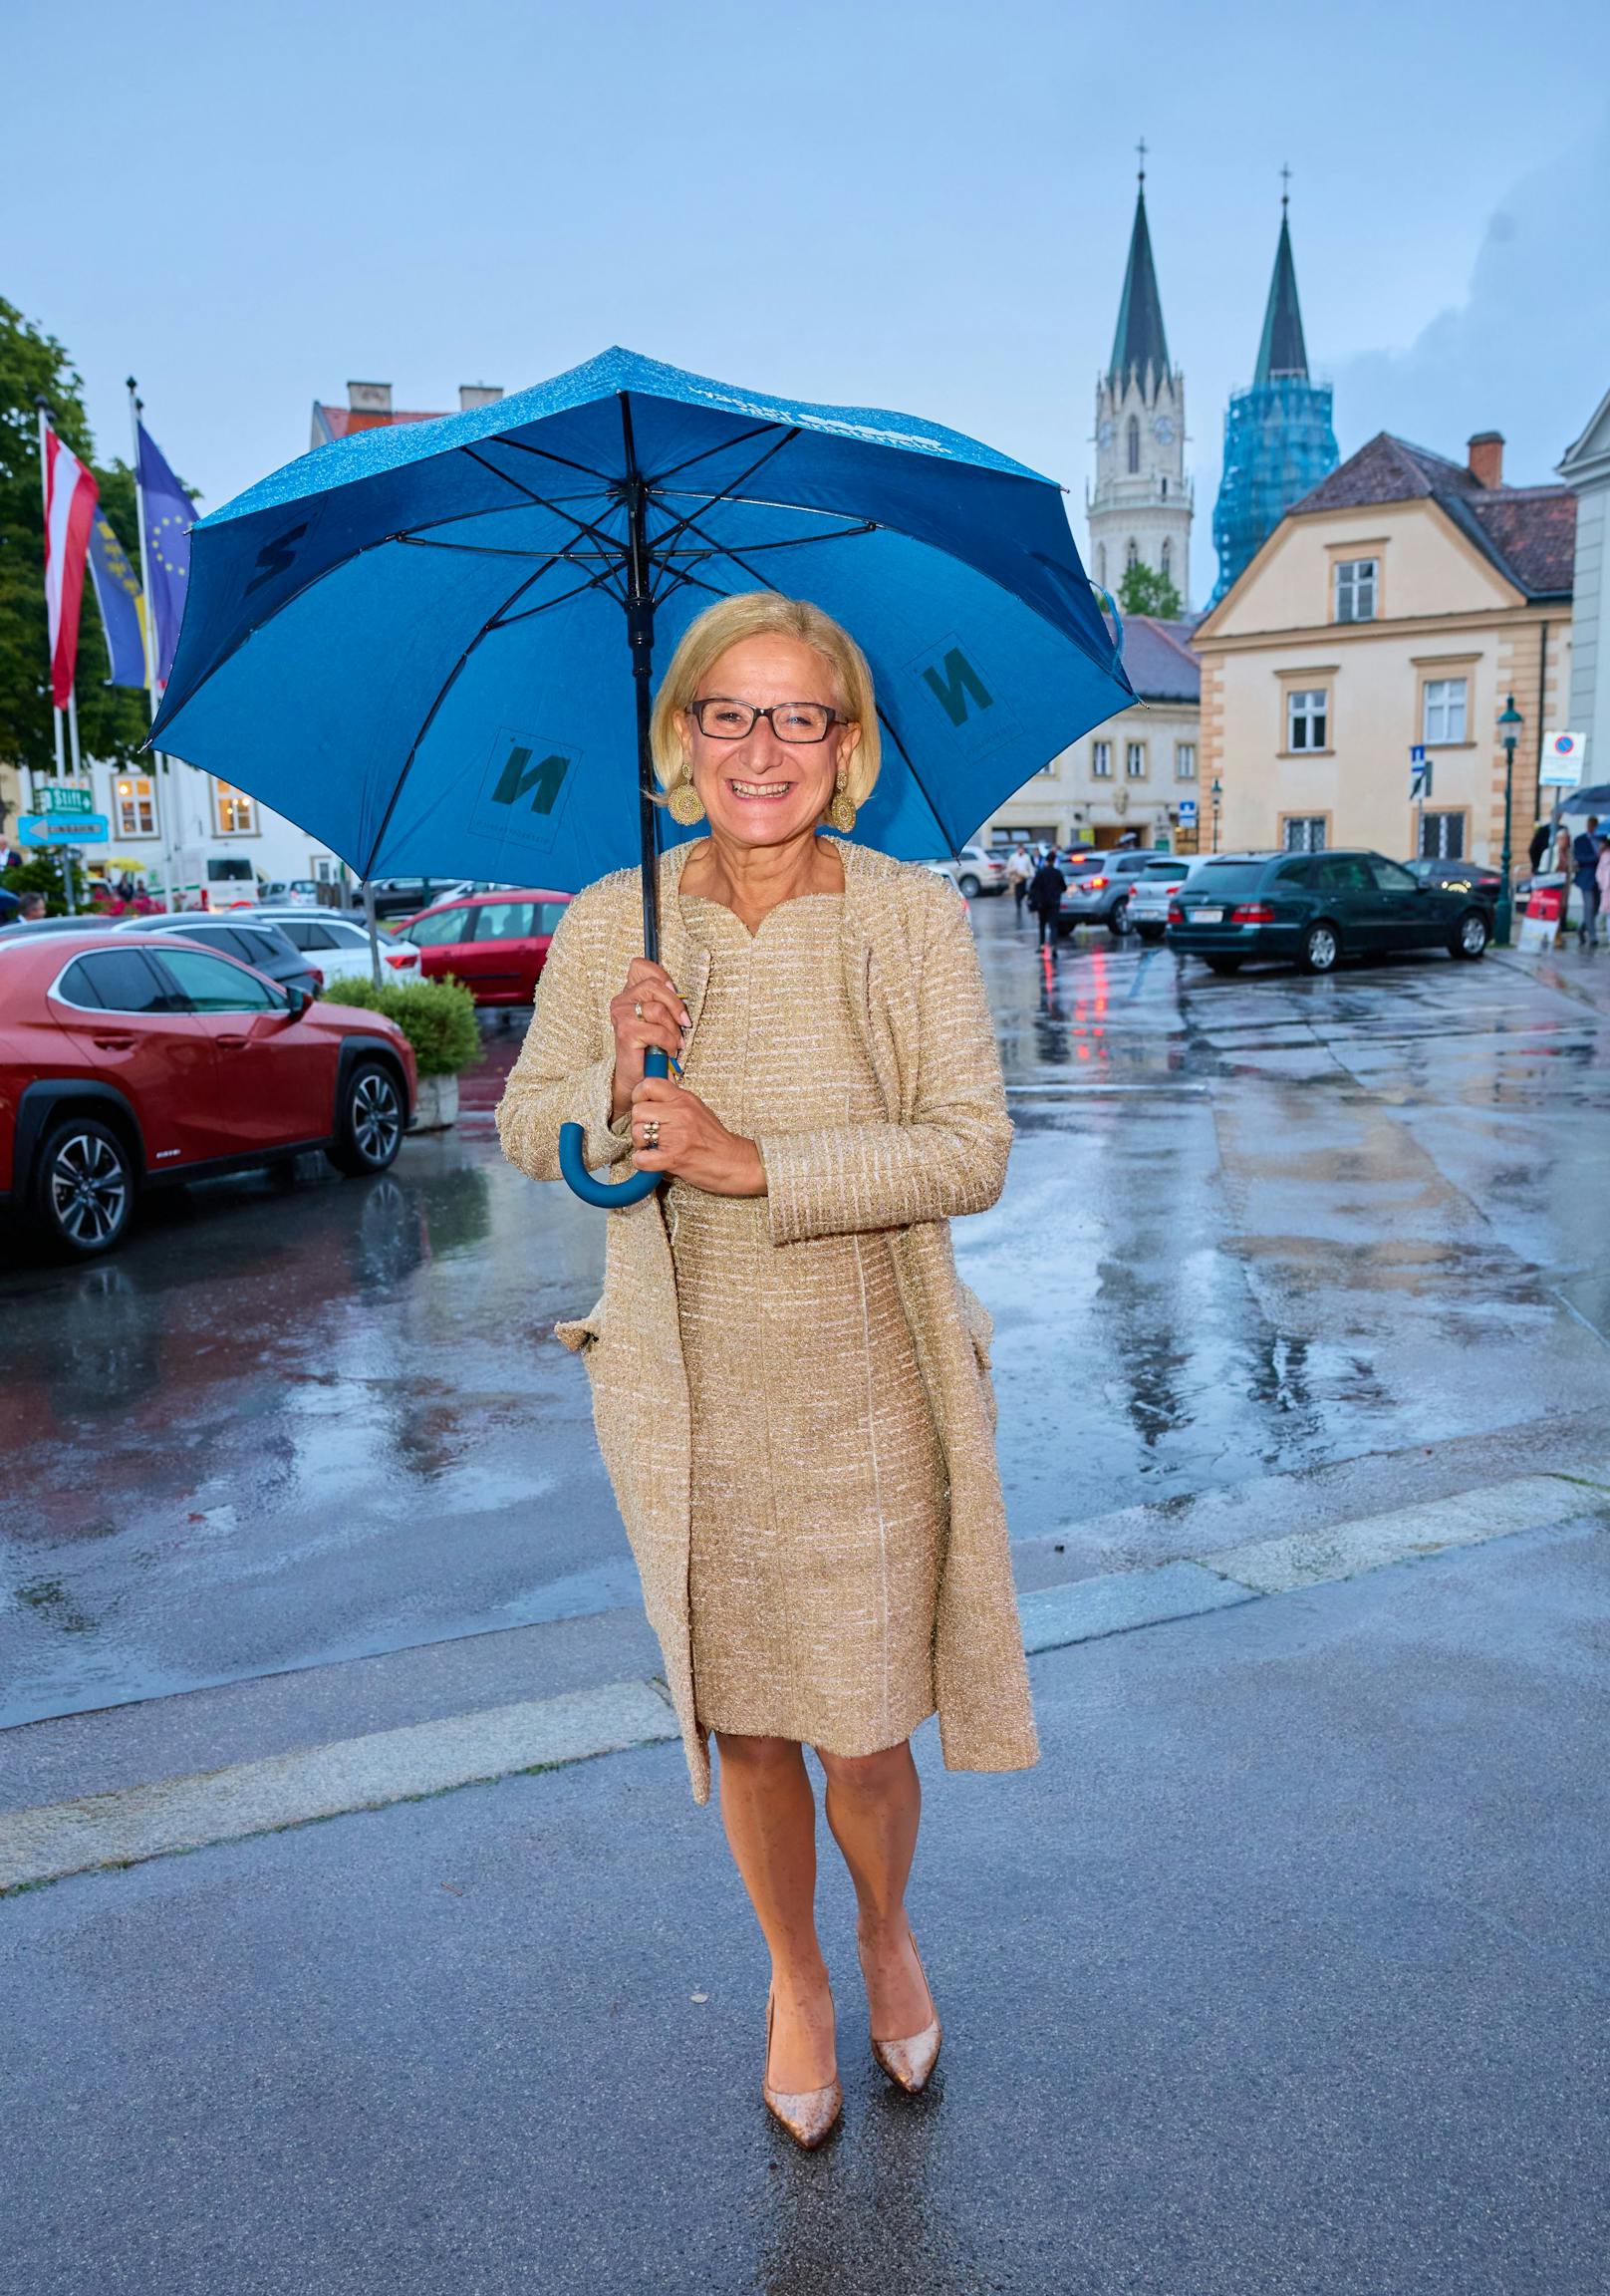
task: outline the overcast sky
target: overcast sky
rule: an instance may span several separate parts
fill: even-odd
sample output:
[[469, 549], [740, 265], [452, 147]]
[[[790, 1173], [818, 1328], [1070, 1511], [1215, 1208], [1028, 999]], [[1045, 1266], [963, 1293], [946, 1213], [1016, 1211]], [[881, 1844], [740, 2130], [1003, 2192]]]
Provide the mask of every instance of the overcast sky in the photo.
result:
[[972, 432], [1065, 481], [1081, 549], [1095, 378], [1110, 349], [1132, 212], [1136, 139], [1149, 142], [1148, 194], [1171, 354], [1184, 367], [1198, 507], [1193, 573], [1199, 603], [1211, 583], [1210, 516], [1227, 391], [1250, 378], [1278, 225], [1280, 165], [1291, 162], [1293, 239], [1312, 364], [1333, 381], [1343, 454], [1383, 427], [1455, 454], [1475, 428], [1506, 432], [1510, 478], [1542, 480], [1610, 384], [1610, 11], [1578, 1], [1356, 1], [1346, 12], [1297, 0], [1155, 0], [1143, 9], [968, 0], [557, 7], [549, 0], [399, 1], [365, 10], [282, 0], [248, 10], [165, 0], [80, 0], [72, 11], [11, 0], [1, 38], [10, 86], [0, 293], [65, 341], [84, 375], [101, 452], [127, 451], [123, 377], [137, 373], [153, 434], [211, 508], [306, 446], [313, 399], [343, 400], [349, 378], [391, 381], [401, 407], [451, 410], [462, 381], [523, 387], [616, 343], [743, 385], [919, 412]]

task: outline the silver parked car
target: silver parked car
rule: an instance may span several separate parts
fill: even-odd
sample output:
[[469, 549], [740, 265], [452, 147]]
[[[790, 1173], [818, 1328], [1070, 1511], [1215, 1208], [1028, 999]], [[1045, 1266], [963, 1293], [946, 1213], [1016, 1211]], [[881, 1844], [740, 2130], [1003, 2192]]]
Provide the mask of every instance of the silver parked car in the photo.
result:
[[1128, 920], [1130, 928], [1147, 943], [1161, 942], [1166, 934], [1170, 901], [1189, 877], [1198, 857], [1171, 854], [1147, 856], [1148, 863], [1128, 895]]
[[1161, 857], [1154, 852], [1143, 848], [1118, 848], [1096, 852], [1083, 861], [1065, 867], [1068, 883], [1059, 906], [1058, 934], [1065, 937], [1081, 924], [1103, 924], [1119, 939], [1130, 932], [1130, 899], [1149, 864]]

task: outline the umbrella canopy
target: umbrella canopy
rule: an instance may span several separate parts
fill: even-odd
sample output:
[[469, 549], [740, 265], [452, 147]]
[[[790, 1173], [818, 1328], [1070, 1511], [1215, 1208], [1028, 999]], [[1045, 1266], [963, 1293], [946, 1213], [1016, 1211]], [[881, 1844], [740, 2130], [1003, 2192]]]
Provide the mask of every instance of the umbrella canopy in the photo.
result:
[[884, 770], [857, 832], [899, 858], [948, 853], [1066, 744], [1133, 699], [1116, 644], [1090, 592], [1055, 484], [972, 439], [909, 416], [803, 405], [729, 387], [615, 349], [551, 382], [448, 420], [363, 433], [303, 456], [196, 525], [184, 626], [152, 741], [244, 789], [324, 841], [362, 876], [425, 872], [574, 889], [640, 857], [649, 818], [638, 791], [648, 653], [663, 667], [688, 622], [715, 597], [767, 587], [810, 599], [849, 628], [872, 662], [884, 730]]

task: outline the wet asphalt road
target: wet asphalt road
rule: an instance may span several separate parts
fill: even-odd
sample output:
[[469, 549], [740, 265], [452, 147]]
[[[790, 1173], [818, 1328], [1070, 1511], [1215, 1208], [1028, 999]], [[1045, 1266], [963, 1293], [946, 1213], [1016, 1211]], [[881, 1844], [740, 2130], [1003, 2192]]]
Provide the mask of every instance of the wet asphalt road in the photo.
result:
[[[959, 1233], [965, 1270], [997, 1313], [1003, 1464], [1025, 1585], [1159, 1562], [1557, 1466], [1597, 1466], [1550, 1527], [1033, 1657], [1042, 1763], [1006, 1779], [944, 1773], [931, 1723], [918, 1736], [927, 1811], [912, 1907], [947, 2032], [931, 2094], [900, 2100], [867, 2063], [844, 1872], [823, 1855], [821, 1924], [837, 1991], [847, 2116], [821, 2155], [798, 2155], [758, 2106], [763, 1956], [712, 1812], [691, 1806], [679, 1747], [668, 1744], [62, 1880], [0, 1901], [0, 2296], [1604, 2296], [1610, 2128], [1607, 1422], [1610, 1256], [1602, 1236], [1610, 966], [1402, 963], [1337, 980], [1178, 978], [1172, 959], [1098, 944], [1040, 964], [1000, 904], [977, 915], [1019, 1130], [1003, 1205]], [[0, 1542], [0, 1670], [13, 1718], [59, 1715], [0, 1735], [0, 1814], [655, 1669], [589, 1426], [581, 1370], [543, 1335], [596, 1293], [598, 1222], [501, 1166], [489, 1116], [518, 1036], [493, 1027], [457, 1134], [410, 1144], [388, 1179], [230, 1183], [165, 1204], [122, 1259], [89, 1273], [20, 1268], [3, 1277], [10, 1508]]]
[[0, 2106], [6, 2194], [0, 2296], [1603, 2296], [1610, 2118], [1606, 1542], [1602, 1518], [1039, 1656], [1030, 1663], [1045, 1757], [1034, 1772], [989, 1780], [941, 1772], [930, 1724], [918, 1735], [927, 1811], [911, 1905], [947, 2034], [930, 2094], [905, 2101], [869, 2065], [846, 1879], [824, 1842], [821, 1928], [836, 1986], [846, 2119], [823, 2153], [800, 2156], [759, 2106], [764, 1957], [711, 1811], [692, 1808], [678, 1747], [665, 1746], [62, 1882], [0, 1903]]
[[[1317, 982], [1278, 972], [1220, 981], [1158, 952], [1096, 939], [1041, 960], [1003, 901], [975, 907], [1018, 1134], [1003, 1202], [956, 1235], [964, 1271], [995, 1313], [1002, 1462], [1024, 1583], [1124, 1559], [1120, 1511], [1153, 1501], [1191, 1505], [1357, 1461], [1410, 1497], [1421, 1460], [1495, 1445], [1521, 1470], [1541, 1462], [1553, 1430], [1610, 1427], [1610, 1252], [1602, 1177], [1610, 1144], [1610, 1012], [1593, 958], [1529, 967], [1411, 958]], [[584, 1375], [546, 1335], [596, 1297], [603, 1245], [598, 1217], [503, 1165], [490, 1116], [520, 1031], [491, 1022], [456, 1132], [408, 1142], [391, 1176], [356, 1184], [323, 1172], [211, 1184], [159, 1202], [118, 1258], [82, 1272], [14, 1264], [0, 1279], [5, 1363], [0, 1432], [15, 1503], [0, 1530], [0, 1722], [14, 1723], [524, 1624], [632, 1612], [635, 1575], [591, 1439]]]

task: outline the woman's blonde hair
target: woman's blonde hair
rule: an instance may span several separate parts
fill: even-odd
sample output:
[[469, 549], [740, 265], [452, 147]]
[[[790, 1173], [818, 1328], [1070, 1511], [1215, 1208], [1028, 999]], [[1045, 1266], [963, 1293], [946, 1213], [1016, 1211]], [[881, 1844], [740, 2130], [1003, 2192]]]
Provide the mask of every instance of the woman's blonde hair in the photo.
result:
[[852, 803], [861, 807], [872, 793], [880, 770], [881, 745], [872, 675], [862, 650], [843, 627], [813, 604], [768, 590], [725, 597], [705, 609], [683, 633], [661, 684], [653, 711], [651, 738], [655, 768], [666, 797], [691, 778], [689, 757], [677, 719], [688, 709], [713, 663], [733, 645], [758, 636], [779, 636], [805, 643], [824, 658], [833, 672], [839, 714], [859, 726], [860, 736], [845, 767], [844, 788]]

